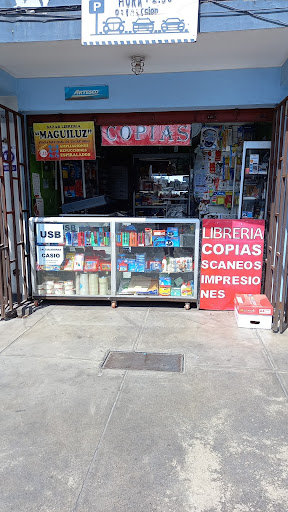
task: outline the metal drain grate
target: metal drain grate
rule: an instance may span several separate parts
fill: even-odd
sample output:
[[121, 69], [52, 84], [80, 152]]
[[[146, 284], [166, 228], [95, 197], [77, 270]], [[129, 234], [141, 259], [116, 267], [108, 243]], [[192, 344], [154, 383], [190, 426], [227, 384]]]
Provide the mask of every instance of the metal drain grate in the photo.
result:
[[169, 372], [183, 372], [184, 364], [184, 358], [183, 354], [148, 353], [144, 352], [132, 352], [110, 351], [102, 364], [102, 368], [107, 369], [134, 370], [164, 371]]

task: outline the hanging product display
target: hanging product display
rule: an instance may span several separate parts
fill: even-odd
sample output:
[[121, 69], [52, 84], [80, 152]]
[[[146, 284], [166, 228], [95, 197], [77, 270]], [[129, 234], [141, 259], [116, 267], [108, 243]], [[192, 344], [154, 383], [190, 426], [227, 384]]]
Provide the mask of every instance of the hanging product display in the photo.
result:
[[240, 197], [238, 214], [239, 218], [255, 218], [262, 219], [266, 218], [266, 208], [267, 186], [271, 144], [269, 141], [245, 141], [243, 149]]
[[243, 137], [246, 136], [245, 127], [241, 126], [231, 126], [233, 127], [222, 126], [214, 127], [208, 126], [202, 128], [200, 138], [200, 144], [195, 151], [196, 157], [194, 165], [194, 198], [199, 204], [199, 212], [200, 218], [237, 218], [238, 214], [240, 190], [241, 186], [241, 162], [243, 142]]

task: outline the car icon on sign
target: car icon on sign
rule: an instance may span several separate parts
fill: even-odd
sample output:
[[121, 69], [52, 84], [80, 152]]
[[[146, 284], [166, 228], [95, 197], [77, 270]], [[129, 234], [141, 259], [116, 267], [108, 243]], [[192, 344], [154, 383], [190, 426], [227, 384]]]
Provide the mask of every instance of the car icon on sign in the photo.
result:
[[140, 18], [135, 22], [133, 22], [133, 32], [136, 33], [153, 33], [154, 31], [154, 22], [152, 21], [148, 18]]
[[168, 18], [168, 19], [162, 22], [161, 27], [162, 32], [183, 32], [185, 28], [185, 25], [184, 20], [182, 20], [178, 18]]
[[111, 17], [106, 19], [106, 20], [103, 24], [103, 31], [105, 34], [112, 33], [123, 33], [124, 29], [124, 23], [120, 17]]

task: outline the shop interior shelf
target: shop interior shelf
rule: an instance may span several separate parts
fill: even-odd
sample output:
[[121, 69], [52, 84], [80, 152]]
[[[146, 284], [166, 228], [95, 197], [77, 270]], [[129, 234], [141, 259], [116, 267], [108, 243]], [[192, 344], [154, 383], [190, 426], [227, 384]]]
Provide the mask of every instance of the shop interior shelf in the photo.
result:
[[193, 270], [177, 271], [173, 272], [153, 270], [146, 270], [143, 272], [133, 271], [129, 271], [117, 270], [117, 272], [121, 272], [125, 273], [127, 272], [135, 274], [133, 273], [135, 273], [144, 275], [149, 273], [162, 274], [160, 273], [167, 274], [177, 274], [175, 275], [187, 273], [193, 274], [194, 272], [194, 268]]
[[111, 246], [94, 246], [90, 245], [82, 246], [69, 245], [65, 245], [64, 248], [81, 249], [87, 249], [87, 248], [95, 250], [104, 250], [111, 249]]
[[51, 272], [59, 274], [59, 272], [66, 273], [70, 272], [77, 273], [93, 274], [96, 273], [111, 273], [111, 271], [105, 270], [90, 271], [78, 270], [37, 270], [37, 272]]

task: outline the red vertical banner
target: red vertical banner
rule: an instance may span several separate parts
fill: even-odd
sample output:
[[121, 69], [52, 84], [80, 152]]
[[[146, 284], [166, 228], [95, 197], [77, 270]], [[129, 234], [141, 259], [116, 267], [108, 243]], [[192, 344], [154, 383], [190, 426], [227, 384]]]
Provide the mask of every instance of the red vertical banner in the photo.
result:
[[265, 221], [248, 219], [242, 220], [229, 220], [203, 219], [200, 290], [200, 308], [210, 310], [234, 310], [234, 294], [261, 294], [261, 287], [264, 244]]

